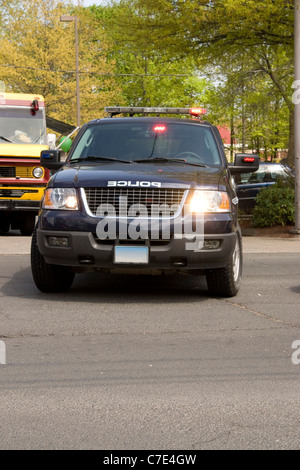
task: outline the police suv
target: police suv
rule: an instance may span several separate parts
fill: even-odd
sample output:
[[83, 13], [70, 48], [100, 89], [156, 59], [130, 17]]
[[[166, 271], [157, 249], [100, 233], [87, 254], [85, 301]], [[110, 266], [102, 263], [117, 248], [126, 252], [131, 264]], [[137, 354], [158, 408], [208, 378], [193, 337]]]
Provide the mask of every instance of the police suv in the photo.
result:
[[240, 288], [242, 272], [242, 239], [238, 219], [238, 200], [232, 180], [233, 174], [257, 171], [259, 157], [247, 154], [236, 154], [234, 165], [229, 165], [225, 156], [221, 137], [216, 127], [200, 118], [206, 110], [179, 108], [141, 108], [115, 107], [106, 109], [107, 117], [89, 122], [80, 129], [74, 141], [66, 161], [61, 163], [59, 149], [41, 151], [41, 165], [53, 171], [42, 201], [37, 225], [32, 237], [31, 258], [32, 273], [37, 288], [44, 292], [61, 292], [70, 288], [77, 272], [89, 271], [147, 273], [182, 273], [206, 276], [208, 289], [211, 295], [227, 297], [235, 296]]

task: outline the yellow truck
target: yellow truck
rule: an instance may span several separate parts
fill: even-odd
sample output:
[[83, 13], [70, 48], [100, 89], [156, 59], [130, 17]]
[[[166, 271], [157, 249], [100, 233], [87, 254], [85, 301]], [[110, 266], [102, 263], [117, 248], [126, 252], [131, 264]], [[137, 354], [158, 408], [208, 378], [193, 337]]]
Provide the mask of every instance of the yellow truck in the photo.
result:
[[49, 148], [47, 138], [45, 103], [43, 96], [35, 94], [0, 93], [0, 232], [7, 232], [11, 229], [19, 229], [22, 235], [32, 235], [35, 223], [35, 219], [39, 209], [39, 204], [50, 176], [49, 171], [40, 166], [40, 152]]

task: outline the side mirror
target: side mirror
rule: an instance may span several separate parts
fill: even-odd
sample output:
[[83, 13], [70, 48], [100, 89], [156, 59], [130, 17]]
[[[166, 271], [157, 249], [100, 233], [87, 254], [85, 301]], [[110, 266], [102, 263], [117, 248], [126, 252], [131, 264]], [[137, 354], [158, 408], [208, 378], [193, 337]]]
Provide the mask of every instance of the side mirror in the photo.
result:
[[45, 150], [41, 151], [40, 162], [41, 166], [50, 170], [56, 170], [62, 167], [64, 163], [65, 162], [61, 162], [61, 150], [59, 149], [48, 149], [50, 150]]
[[235, 156], [235, 160], [233, 165], [229, 165], [229, 167], [231, 174], [247, 173], [251, 173], [257, 171], [259, 167], [260, 159], [258, 155], [250, 154], [236, 154]]

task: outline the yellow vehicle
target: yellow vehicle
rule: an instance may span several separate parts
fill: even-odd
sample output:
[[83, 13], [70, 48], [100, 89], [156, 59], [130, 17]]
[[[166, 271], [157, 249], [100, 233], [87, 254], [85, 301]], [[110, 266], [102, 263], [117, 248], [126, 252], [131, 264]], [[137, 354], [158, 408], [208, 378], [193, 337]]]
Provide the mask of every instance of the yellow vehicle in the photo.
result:
[[23, 235], [32, 235], [40, 202], [50, 175], [48, 170], [40, 166], [40, 152], [49, 148], [47, 140], [45, 102], [43, 96], [31, 94], [0, 93], [0, 232], [7, 232], [11, 229], [19, 229]]

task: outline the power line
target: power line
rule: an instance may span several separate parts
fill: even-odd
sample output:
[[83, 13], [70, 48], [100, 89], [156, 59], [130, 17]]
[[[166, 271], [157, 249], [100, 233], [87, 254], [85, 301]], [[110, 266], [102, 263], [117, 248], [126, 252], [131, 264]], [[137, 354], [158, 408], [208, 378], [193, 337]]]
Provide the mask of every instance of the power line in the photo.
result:
[[[149, 77], [153, 76], [162, 77], [190, 77], [190, 74], [150, 74], [128, 73], [121, 73], [101, 72], [79, 71], [79, 74], [92, 75], [118, 76], [139, 76], [144, 77], [148, 76]], [[22, 69], [38, 71], [44, 71], [56, 73], [71, 74], [75, 74], [77, 71], [69, 70], [56, 70], [44, 68], [33, 67], [23, 66], [18, 66], [5, 64], [1, 65], [0, 63], [0, 67], [8, 67], [16, 69]]]
[[[79, 71], [79, 74], [83, 75], [106, 76], [129, 76], [136, 77], [134, 76], [143, 77], [169, 77], [175, 78], [192, 77], [196, 77], [200, 78], [199, 75], [183, 74], [157, 74], [149, 73], [145, 74], [139, 73], [121, 73], [101, 72]], [[36, 71], [45, 71], [54, 73], [71, 74], [76, 74], [76, 71], [72, 70], [55, 70], [47, 68], [43, 68], [23, 66], [18, 66], [6, 64], [0, 64], [0, 67], [19, 69], [31, 70]], [[220, 76], [235, 75], [239, 74], [243, 75], [250, 74], [260, 73], [264, 72], [260, 69], [252, 69], [248, 70], [239, 71], [217, 72], [208, 72], [202, 75], [207, 76]], [[287, 68], [274, 69], [271, 71], [275, 72], [293, 70], [293, 67], [285, 67]]]

